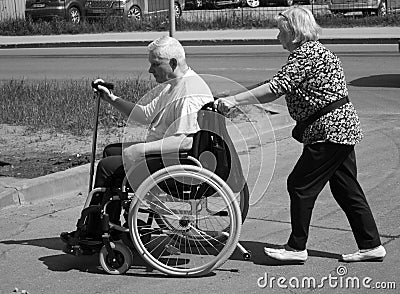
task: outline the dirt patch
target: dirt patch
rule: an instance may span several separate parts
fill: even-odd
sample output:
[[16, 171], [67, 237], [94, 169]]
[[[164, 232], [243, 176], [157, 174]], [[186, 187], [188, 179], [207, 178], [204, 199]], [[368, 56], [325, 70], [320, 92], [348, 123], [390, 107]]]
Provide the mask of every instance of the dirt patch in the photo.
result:
[[[36, 132], [27, 127], [3, 125], [0, 125], [0, 162], [2, 162], [0, 169], [0, 177], [33, 178], [68, 169], [72, 167], [88, 163], [90, 162], [92, 143], [92, 134], [88, 132], [86, 136], [75, 136], [68, 134], [62, 134], [51, 131], [44, 131]], [[110, 130], [100, 130], [97, 141], [96, 158], [100, 158], [103, 148], [108, 144], [122, 141], [123, 127]]]

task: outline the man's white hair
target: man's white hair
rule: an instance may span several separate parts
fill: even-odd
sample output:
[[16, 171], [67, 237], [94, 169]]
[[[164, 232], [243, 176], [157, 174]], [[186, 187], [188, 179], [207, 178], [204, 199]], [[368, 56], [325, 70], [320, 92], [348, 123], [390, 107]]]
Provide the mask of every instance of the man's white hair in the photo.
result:
[[170, 59], [174, 58], [180, 63], [184, 61], [185, 61], [185, 52], [183, 47], [178, 40], [172, 37], [167, 36], [163, 36], [155, 40], [148, 45], [148, 49], [150, 53], [151, 52], [159, 58], [164, 59]]

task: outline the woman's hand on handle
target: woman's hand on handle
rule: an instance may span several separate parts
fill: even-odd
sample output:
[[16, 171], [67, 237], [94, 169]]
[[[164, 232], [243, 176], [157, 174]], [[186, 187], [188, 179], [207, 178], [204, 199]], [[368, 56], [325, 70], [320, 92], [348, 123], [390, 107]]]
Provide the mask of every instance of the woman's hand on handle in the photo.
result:
[[214, 108], [215, 106], [218, 110], [220, 112], [224, 114], [228, 113], [230, 109], [236, 106], [234, 96], [227, 96], [229, 97], [220, 98], [214, 101]]

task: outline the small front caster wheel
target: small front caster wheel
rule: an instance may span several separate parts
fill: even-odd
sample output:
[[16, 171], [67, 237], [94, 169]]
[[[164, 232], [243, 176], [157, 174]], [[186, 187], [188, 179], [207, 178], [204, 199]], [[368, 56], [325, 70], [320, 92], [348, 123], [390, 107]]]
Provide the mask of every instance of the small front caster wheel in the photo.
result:
[[247, 261], [248, 260], [250, 260], [252, 255], [251, 251], [249, 251], [243, 254], [243, 259]]
[[105, 246], [103, 246], [101, 250], [99, 255], [100, 263], [103, 269], [109, 274], [118, 275], [126, 273], [130, 268], [133, 263], [133, 258], [131, 250], [124, 244], [119, 242], [111, 242], [110, 245], [112, 249], [115, 256], [114, 260], [111, 258]]

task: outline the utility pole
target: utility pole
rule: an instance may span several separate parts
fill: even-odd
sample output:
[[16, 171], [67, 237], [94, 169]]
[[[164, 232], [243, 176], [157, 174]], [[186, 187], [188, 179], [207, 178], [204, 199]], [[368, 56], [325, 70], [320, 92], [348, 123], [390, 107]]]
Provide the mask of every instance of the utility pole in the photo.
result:
[[170, 37], [174, 37], [176, 28], [175, 27], [175, 5], [174, 1], [176, 0], [169, 0], [169, 25], [170, 23], [169, 35]]

